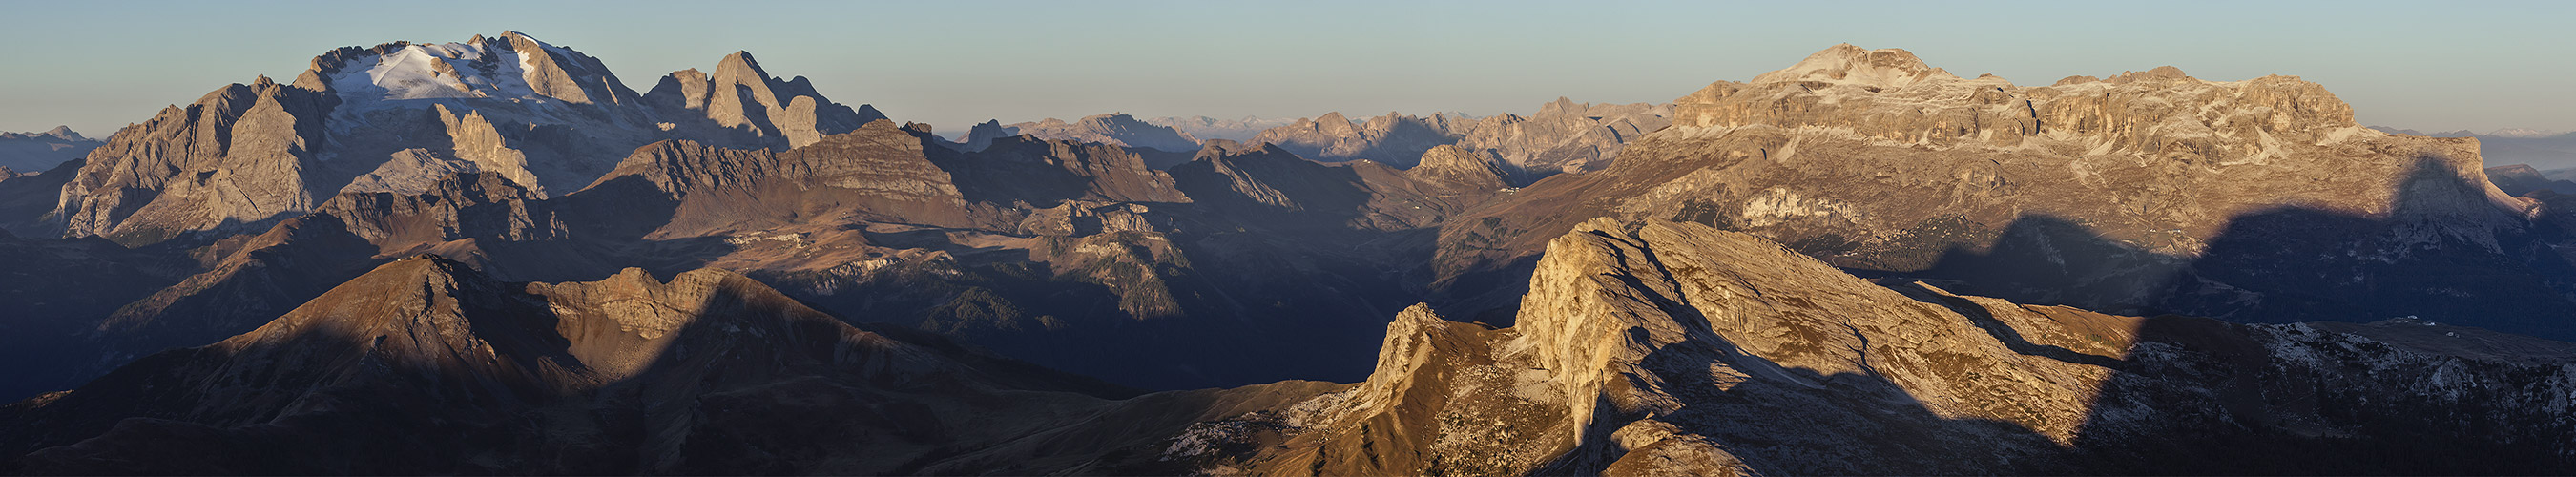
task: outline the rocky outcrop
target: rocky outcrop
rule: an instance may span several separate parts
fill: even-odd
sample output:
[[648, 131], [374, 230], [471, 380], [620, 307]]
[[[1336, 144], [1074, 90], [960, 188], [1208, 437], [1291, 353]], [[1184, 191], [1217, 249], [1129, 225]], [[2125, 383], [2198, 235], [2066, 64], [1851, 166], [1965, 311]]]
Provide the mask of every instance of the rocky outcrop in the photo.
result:
[[1013, 134], [996, 120], [989, 120], [971, 127], [961, 143], [959, 143], [959, 148], [970, 151], [980, 150], [986, 148], [996, 139], [1013, 136]]
[[42, 172], [68, 161], [80, 158], [90, 151], [104, 144], [100, 141], [84, 137], [65, 126], [59, 126], [51, 130], [42, 132], [0, 132], [0, 166], [23, 172]]
[[817, 142], [785, 151], [724, 149], [687, 141], [665, 141], [638, 149], [614, 170], [577, 194], [576, 207], [588, 207], [592, 218], [643, 227], [656, 237], [691, 237], [761, 229], [812, 219], [860, 220], [931, 225], [959, 226], [968, 224], [966, 202], [949, 174], [928, 159], [924, 139], [881, 119], [852, 132], [825, 137]]
[[1072, 122], [1051, 118], [1036, 122], [1027, 122], [996, 126], [979, 125], [969, 132], [968, 145], [970, 151], [980, 149], [994, 139], [1017, 135], [1028, 135], [1039, 139], [1062, 140], [1118, 146], [1151, 148], [1166, 151], [1185, 152], [1198, 150], [1200, 146], [1198, 139], [1169, 127], [1145, 122], [1123, 113], [1113, 113], [1085, 117]]
[[2485, 168], [2484, 172], [2496, 188], [2509, 195], [2521, 196], [2534, 191], [2546, 190], [2562, 194], [2576, 193], [2576, 181], [2549, 178], [2541, 171], [2529, 165], [2521, 164]]
[[1695, 224], [1596, 219], [1549, 243], [1512, 328], [1498, 330], [1442, 320], [1424, 306], [1408, 310], [1391, 323], [1374, 375], [1357, 387], [1279, 409], [1201, 425], [1177, 442], [1262, 442], [1229, 454], [1176, 444], [1160, 458], [1194, 462], [1204, 472], [1451, 475], [1546, 474], [1691, 475], [1941, 473], [2241, 473], [2300, 468], [2361, 472], [2436, 473], [2465, 468], [2462, 456], [2491, 455], [2527, 471], [2565, 465], [2564, 437], [2576, 429], [2560, 396], [2576, 384], [2576, 345], [2417, 323], [2373, 325], [2232, 325], [2192, 317], [2133, 318], [1958, 295], [1921, 282], [1877, 285], [1762, 239]]
[[476, 112], [468, 112], [460, 116], [441, 105], [434, 107], [452, 140], [454, 157], [474, 163], [474, 170], [497, 174], [534, 192], [539, 198], [544, 196], [543, 188], [536, 176], [527, 170], [526, 156], [523, 152], [509, 148], [493, 124]]
[[[2214, 83], [2163, 70], [2041, 87], [2018, 86], [1998, 77], [1955, 78], [1897, 51], [1837, 47], [1750, 83], [1718, 82], [1676, 101], [1673, 126], [1630, 143], [1607, 170], [1525, 188], [1492, 207], [1447, 222], [1439, 264], [1447, 277], [1524, 266], [1549, 238], [1595, 215], [1692, 221], [1761, 235], [1841, 266], [1969, 280], [1980, 292], [2030, 301], [2143, 313], [2177, 312], [2242, 319], [2260, 316], [2340, 319], [2415, 314], [2549, 336], [2576, 336], [2563, 321], [2516, 318], [2576, 310], [2575, 304], [2548, 290], [2561, 260], [2532, 248], [2531, 206], [2488, 185], [2473, 141], [2385, 135], [2354, 124], [2349, 107], [2315, 84], [2284, 76]], [[2413, 277], [2457, 263], [2486, 263], [2487, 276], [2419, 294]]]
[[[295, 85], [337, 97], [341, 104], [328, 115], [330, 145], [321, 157], [333, 166], [332, 180], [374, 173], [407, 149], [422, 149], [445, 158], [477, 163], [532, 188], [572, 189], [614, 165], [618, 153], [670, 133], [656, 128], [654, 114], [599, 60], [513, 31], [494, 37], [477, 36], [462, 43], [388, 43], [369, 48], [345, 47], [317, 57]], [[407, 193], [415, 190], [359, 188], [350, 190]]]
[[356, 177], [340, 189], [341, 193], [380, 192], [402, 194], [419, 194], [433, 189], [440, 181], [457, 174], [474, 174], [482, 172], [481, 166], [473, 161], [457, 159], [425, 149], [413, 148], [392, 153], [388, 160], [371, 171]]
[[537, 193], [502, 175], [487, 172], [452, 174], [419, 194], [369, 193], [342, 193], [324, 204], [315, 213], [337, 217], [353, 234], [390, 251], [410, 246], [473, 238], [509, 241], [539, 241], [565, 238], [566, 227]]
[[737, 52], [723, 58], [711, 74], [692, 69], [675, 72], [663, 78], [642, 100], [653, 106], [666, 128], [686, 137], [702, 137], [726, 145], [780, 149], [800, 147], [821, 141], [823, 137], [848, 132], [886, 117], [868, 105], [855, 109], [825, 100], [803, 76], [788, 80], [769, 76], [747, 52]]
[[315, 152], [324, 138], [322, 115], [334, 106], [332, 98], [303, 88], [275, 83], [263, 77], [251, 85], [236, 84], [214, 91], [185, 108], [169, 106], [148, 122], [126, 127], [95, 151], [64, 188], [51, 215], [66, 237], [100, 236], [131, 245], [159, 242], [189, 232], [258, 225], [311, 208], [316, 201]]
[[1479, 151], [1452, 145], [1440, 145], [1425, 151], [1418, 165], [1405, 171], [1406, 176], [1416, 181], [1446, 190], [1453, 194], [1489, 194], [1511, 186], [1507, 181], [1511, 175], [1505, 162], [1489, 151]]
[[940, 165], [951, 174], [966, 200], [1002, 204], [1022, 203], [1043, 208], [1065, 200], [1128, 202], [1189, 202], [1165, 172], [1150, 169], [1142, 156], [1130, 149], [1110, 144], [1062, 139], [1041, 139], [1031, 134], [994, 139], [977, 151], [951, 156]]
[[1534, 115], [1525, 117], [1507, 113], [1479, 120], [1457, 145], [1474, 150], [1492, 151], [1512, 167], [1515, 184], [1527, 184], [1553, 174], [1600, 169], [1607, 166], [1625, 144], [1669, 125], [1672, 107], [1668, 104], [1579, 104], [1561, 96], [1556, 101], [1545, 104]]

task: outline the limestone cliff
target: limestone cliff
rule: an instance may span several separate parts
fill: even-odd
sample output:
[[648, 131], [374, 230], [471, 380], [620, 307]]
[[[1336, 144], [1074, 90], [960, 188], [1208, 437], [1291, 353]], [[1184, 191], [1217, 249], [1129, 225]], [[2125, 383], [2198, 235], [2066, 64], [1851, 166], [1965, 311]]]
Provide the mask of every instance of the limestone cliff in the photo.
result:
[[236, 84], [214, 91], [185, 108], [170, 106], [145, 123], [126, 127], [95, 151], [62, 191], [51, 216], [65, 237], [101, 236], [131, 245], [157, 242], [184, 233], [263, 223], [310, 208], [317, 199], [315, 191], [337, 189], [315, 184], [316, 150], [323, 140], [322, 115], [334, 105], [331, 97], [298, 87], [275, 83], [264, 77], [249, 85]]
[[[2457, 458], [2492, 453], [2509, 467], [2531, 470], [2566, 465], [2565, 436], [2576, 432], [2564, 395], [2576, 381], [2576, 345], [2419, 323], [2239, 325], [2186, 317], [2135, 318], [1957, 295], [1924, 282], [1873, 284], [1760, 238], [1696, 224], [1595, 219], [1550, 242], [1511, 329], [1444, 321], [1424, 307], [1405, 311], [1391, 324], [1374, 373], [1366, 383], [1289, 407], [1195, 427], [1161, 458], [1190, 461], [1209, 473], [1482, 475], [1555, 474], [1678, 475], [1957, 473], [2241, 473], [2304, 468], [2356, 472], [2436, 472], [2466, 468]], [[1278, 443], [1222, 454], [1200, 450], [1236, 438]]]
[[1627, 143], [1669, 125], [1673, 107], [1668, 104], [1600, 104], [1578, 103], [1562, 97], [1545, 104], [1534, 114], [1526, 117], [1508, 113], [1478, 120], [1458, 144], [1469, 149], [1493, 151], [1512, 167], [1515, 184], [1525, 184], [1559, 173], [1597, 170], [1607, 166]]
[[687, 237], [766, 228], [814, 217], [842, 220], [848, 218], [931, 225], [966, 225], [966, 204], [950, 174], [930, 161], [923, 139], [880, 119], [852, 132], [828, 136], [814, 143], [784, 151], [718, 148], [687, 141], [665, 141], [638, 149], [614, 170], [572, 197], [580, 207], [592, 207], [595, 219], [644, 226], [658, 236]]
[[822, 137], [849, 132], [885, 116], [868, 105], [855, 109], [825, 100], [803, 76], [784, 81], [764, 71], [748, 52], [736, 52], [722, 59], [712, 74], [692, 69], [669, 73], [641, 99], [655, 108], [666, 129], [689, 131], [734, 145], [785, 148], [801, 147], [821, 141]]
[[1507, 181], [1513, 175], [1506, 169], [1507, 163], [1490, 151], [1479, 151], [1452, 145], [1440, 145], [1425, 151], [1418, 165], [1405, 171], [1406, 175], [1414, 180], [1439, 187], [1456, 194], [1491, 193], [1511, 186]]
[[[2354, 124], [2350, 107], [2316, 84], [2281, 75], [2227, 82], [2200, 80], [2169, 69], [2044, 86], [2020, 86], [1998, 77], [1956, 78], [1900, 50], [1864, 50], [1844, 44], [1748, 83], [1720, 81], [1676, 101], [1672, 126], [1631, 142], [1607, 169], [1530, 186], [1444, 228], [1439, 266], [1449, 280], [1493, 269], [1515, 276], [1550, 238], [1595, 215], [1689, 221], [1762, 235], [1840, 266], [1968, 280], [1981, 292], [2027, 300], [2142, 313], [2175, 312], [2246, 319], [2357, 319], [2416, 314], [2558, 337], [2576, 336], [2576, 323], [2526, 318], [2576, 311], [2576, 304], [2538, 283], [2566, 283], [2565, 259], [2535, 243], [2557, 239], [2529, 224], [2536, 208], [2489, 185], [2474, 141], [2383, 134]], [[2461, 263], [2481, 263], [2483, 279], [2464, 275], [2426, 291], [2408, 278]]]

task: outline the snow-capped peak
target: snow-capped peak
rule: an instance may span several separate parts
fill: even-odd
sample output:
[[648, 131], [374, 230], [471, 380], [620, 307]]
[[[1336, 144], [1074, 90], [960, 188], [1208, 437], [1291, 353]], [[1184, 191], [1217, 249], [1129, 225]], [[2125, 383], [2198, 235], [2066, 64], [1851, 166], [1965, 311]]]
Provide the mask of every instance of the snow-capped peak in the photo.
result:
[[345, 99], [365, 103], [417, 100], [480, 98], [531, 101], [562, 100], [541, 93], [533, 84], [558, 62], [537, 55], [569, 59], [574, 53], [516, 32], [506, 32], [498, 38], [477, 37], [467, 42], [435, 43], [393, 43], [366, 50], [349, 51], [333, 70], [323, 72], [329, 85]]
[[2563, 131], [2552, 131], [2527, 128], [2502, 128], [2483, 135], [2493, 137], [2516, 138], [2538, 138], [2556, 136], [2567, 133]]
[[1811, 55], [1792, 67], [1759, 75], [1750, 82], [1756, 84], [1791, 81], [1813, 81], [1838, 84], [1852, 84], [1893, 89], [1900, 89], [1925, 80], [1957, 77], [1941, 69], [1928, 66], [1908, 51], [1894, 48], [1873, 50], [1862, 48], [1845, 43], [1836, 45]]

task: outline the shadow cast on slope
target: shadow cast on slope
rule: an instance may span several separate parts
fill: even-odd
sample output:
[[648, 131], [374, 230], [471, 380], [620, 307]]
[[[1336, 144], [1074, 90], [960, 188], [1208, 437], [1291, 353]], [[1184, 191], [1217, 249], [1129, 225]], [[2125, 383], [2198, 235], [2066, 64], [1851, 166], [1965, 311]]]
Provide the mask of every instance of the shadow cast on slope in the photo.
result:
[[[479, 473], [465, 456], [542, 447], [498, 429], [530, 405], [553, 400], [584, 366], [568, 354], [568, 341], [552, 333], [556, 318], [546, 307], [512, 297], [513, 291], [468, 277], [446, 302], [425, 297], [418, 303], [434, 308], [448, 303], [477, 318], [458, 324], [439, 314], [370, 313], [383, 301], [304, 310], [305, 326], [279, 327], [216, 345], [171, 350], [147, 356], [87, 384], [78, 391], [0, 409], [0, 427], [9, 428], [0, 469], [33, 474], [226, 474]], [[443, 293], [429, 283], [387, 283], [380, 279], [348, 294], [391, 298], [411, 292]], [[472, 359], [477, 348], [499, 360]]]
[[[1866, 349], [1852, 349], [1858, 371], [1825, 375], [1806, 368], [1786, 368], [1737, 348], [1684, 296], [1667, 296], [1657, 287], [1625, 274], [1616, 277], [1689, 333], [1686, 340], [1647, 352], [1640, 365], [1656, 372], [1649, 380], [1632, 374], [1601, 399], [1584, 441], [1599, 442], [1562, 457], [1542, 473], [1597, 473], [1625, 457], [1619, 434], [1632, 419], [1651, 418], [1704, 437], [1757, 473], [1787, 475], [1836, 474], [1904, 475], [1947, 474], [2550, 474], [2576, 466], [2563, 445], [2576, 428], [2540, 407], [2512, 408], [2527, 396], [2551, 399], [2552, 390], [2515, 387], [2515, 383], [2548, 383], [2560, 365], [2386, 361], [2387, 346], [2360, 345], [2348, 351], [2296, 342], [2300, 328], [2232, 324], [2212, 319], [2167, 315], [2138, 319], [2118, 358], [2077, 352], [2055, 343], [2035, 343], [1974, 301], [1936, 299], [1920, 288], [1909, 295], [1959, 311], [2017, 354], [2102, 368], [2099, 392], [2085, 397], [2072, 437], [2063, 441], [2039, 433], [2035, 422], [1949, 417], [1928, 407], [1868, 362]], [[1658, 390], [1679, 398], [1672, 408], [1618, 400], [1618, 386]], [[1973, 388], [1982, 377], [1971, 368], [1944, 378]], [[1801, 300], [1783, 300], [1773, 306], [1810, 307]], [[1662, 267], [1650, 249], [1644, 259]], [[2452, 390], [2427, 393], [2428, 385]], [[2348, 342], [2328, 335], [2319, 341]]]
[[[174, 350], [148, 357], [68, 396], [0, 409], [0, 428], [49, 431], [0, 434], [7, 455], [0, 470], [42, 474], [144, 473], [149, 474], [877, 474], [902, 473], [936, 457], [1063, 424], [1110, 398], [1131, 397], [1135, 391], [981, 353], [935, 337], [899, 330], [863, 331], [746, 280], [721, 277], [696, 304], [668, 303], [670, 309], [695, 309], [659, 335], [604, 308], [563, 315], [525, 284], [498, 282], [460, 266], [453, 293], [440, 294], [438, 283], [373, 283], [357, 294], [400, 294], [399, 288], [430, 285], [429, 307], [452, 295], [464, 323], [382, 313], [335, 314], [243, 344]], [[622, 286], [604, 281], [591, 294]]]
[[[1683, 296], [1667, 296], [1634, 275], [1616, 276], [1658, 310], [1675, 319], [1688, 336], [1683, 341], [1647, 352], [1638, 366], [1657, 371], [1653, 383], [1631, 374], [1613, 386], [1661, 390], [1679, 399], [1679, 408], [1658, 411], [1602, 397], [1584, 442], [1621, 442], [1613, 432], [1642, 417], [1673, 424], [1682, 433], [1711, 437], [1743, 465], [1762, 475], [1780, 475], [2064, 473], [2069, 467], [2055, 455], [2024, 456], [1993, 452], [1999, 448], [2047, 449], [2057, 447], [2050, 439], [2015, 422], [1981, 419], [1954, 419], [1939, 415], [1866, 363], [1866, 350], [1856, 350], [1859, 373], [1822, 374], [1808, 368], [1788, 368], [1745, 351], [1715, 331], [1714, 323]], [[1540, 474], [1598, 474], [1627, 455], [1623, 445], [1592, 444], [1549, 464]], [[1712, 363], [1723, 363], [1736, 373], [1692, 372], [1713, 369]], [[1646, 260], [1662, 272], [1664, 265], [1649, 248]], [[1631, 329], [1636, 342], [1646, 342], [1643, 329]]]
[[2496, 222], [2512, 219], [2508, 210], [2480, 210], [2444, 201], [2479, 196], [2479, 188], [2427, 158], [2402, 184], [2391, 214], [2373, 217], [2312, 208], [2286, 207], [2237, 216], [2208, 241], [2198, 257], [2160, 254], [2129, 241], [2106, 237], [2081, 222], [2042, 214], [2028, 214], [2007, 225], [1984, 252], [1952, 246], [1930, 268], [1917, 272], [1854, 272], [1869, 275], [1917, 276], [1966, 282], [1970, 293], [2036, 304], [2062, 304], [2100, 311], [2140, 315], [2167, 313], [2215, 317], [2231, 321], [2280, 323], [2317, 320], [2363, 322], [2410, 315], [2432, 320], [2557, 339], [2576, 338], [2576, 287], [2576, 264], [2551, 244], [2576, 239], [2576, 232], [2545, 221]]

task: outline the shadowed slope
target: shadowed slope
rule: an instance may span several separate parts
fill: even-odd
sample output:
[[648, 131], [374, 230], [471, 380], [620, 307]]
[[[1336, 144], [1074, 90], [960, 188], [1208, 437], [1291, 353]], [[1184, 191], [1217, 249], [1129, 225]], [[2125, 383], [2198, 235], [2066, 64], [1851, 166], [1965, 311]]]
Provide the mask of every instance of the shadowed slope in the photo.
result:
[[153, 355], [78, 389], [13, 404], [0, 413], [10, 455], [44, 449], [11, 461], [18, 471], [41, 473], [630, 473], [639, 472], [888, 473], [939, 449], [1015, 437], [1105, 408], [1098, 395], [1124, 395], [1120, 388], [980, 354], [924, 337], [900, 339], [853, 328], [737, 274], [711, 270], [682, 273], [665, 284], [633, 269], [599, 282], [524, 285], [495, 281], [455, 261], [424, 257], [397, 261], [358, 277], [257, 330], [216, 344]]
[[1375, 375], [1355, 389], [1192, 429], [1161, 458], [1191, 461], [1205, 472], [1400, 474], [1661, 474], [2236, 473], [2331, 469], [2339, 473], [2543, 472], [2568, 464], [2564, 442], [2576, 429], [2563, 396], [2576, 388], [2568, 344], [2458, 329], [2440, 337], [2397, 328], [2336, 328], [2343, 325], [2238, 325], [2187, 317], [2134, 318], [1957, 295], [1923, 283], [1883, 288], [1757, 237], [1690, 224], [1593, 220], [1549, 244], [1513, 328], [1494, 330], [1441, 320], [1424, 306], [1405, 312], [1391, 328]]

